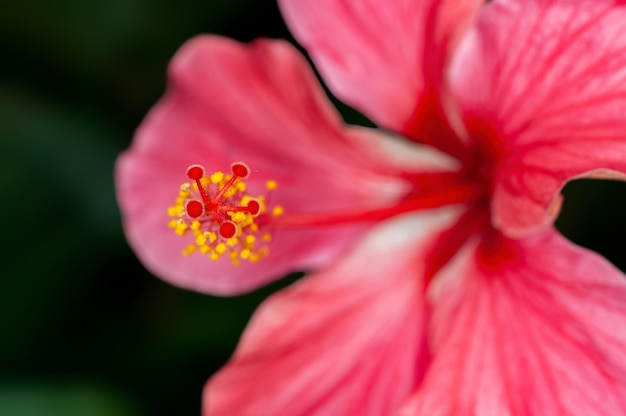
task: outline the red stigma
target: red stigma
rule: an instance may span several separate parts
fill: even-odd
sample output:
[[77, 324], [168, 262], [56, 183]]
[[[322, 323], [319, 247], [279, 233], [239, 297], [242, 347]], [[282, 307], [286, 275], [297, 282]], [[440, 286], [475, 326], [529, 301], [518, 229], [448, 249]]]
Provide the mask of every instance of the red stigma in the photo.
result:
[[204, 175], [204, 169], [202, 166], [198, 165], [191, 165], [187, 170], [187, 175], [190, 179], [195, 180], [200, 180]]
[[234, 175], [240, 178], [245, 179], [250, 175], [250, 170], [246, 164], [242, 162], [236, 162], [231, 165], [231, 169]]
[[234, 237], [237, 232], [237, 226], [234, 222], [230, 221], [226, 221], [221, 224], [219, 228], [219, 232], [220, 236], [226, 239], [233, 237]]
[[203, 215], [204, 213], [204, 208], [203, 204], [196, 200], [190, 200], [186, 203], [185, 208], [185, 210], [187, 214], [190, 218], [197, 218]]
[[248, 213], [253, 216], [257, 216], [259, 215], [261, 210], [261, 206], [258, 200], [254, 199], [253, 199], [249, 201], [247, 205]]

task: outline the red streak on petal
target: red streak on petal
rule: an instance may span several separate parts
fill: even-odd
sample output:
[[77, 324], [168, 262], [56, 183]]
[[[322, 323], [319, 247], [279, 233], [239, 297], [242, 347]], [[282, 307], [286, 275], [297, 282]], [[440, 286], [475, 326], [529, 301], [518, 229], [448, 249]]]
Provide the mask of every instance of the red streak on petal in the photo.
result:
[[467, 184], [459, 184], [442, 189], [411, 196], [391, 206], [376, 209], [315, 214], [290, 214], [277, 218], [266, 216], [260, 217], [257, 223], [261, 225], [271, 225], [277, 227], [299, 227], [342, 224], [358, 222], [377, 221], [387, 219], [397, 215], [413, 211], [435, 208], [458, 203], [468, 203], [478, 199], [485, 194], [483, 184], [469, 183]]
[[489, 222], [489, 217], [486, 210], [480, 205], [475, 205], [467, 210], [452, 226], [440, 234], [426, 256], [424, 287], [424, 291], [427, 291], [430, 283], [434, 277], [452, 258], [474, 233], [483, 228], [485, 224]]
[[480, 244], [477, 249], [476, 261], [479, 268], [491, 272], [499, 270], [503, 268], [509, 268], [518, 261], [520, 260], [520, 251], [512, 240], [506, 237], [500, 232], [492, 229], [488, 229], [482, 239]]

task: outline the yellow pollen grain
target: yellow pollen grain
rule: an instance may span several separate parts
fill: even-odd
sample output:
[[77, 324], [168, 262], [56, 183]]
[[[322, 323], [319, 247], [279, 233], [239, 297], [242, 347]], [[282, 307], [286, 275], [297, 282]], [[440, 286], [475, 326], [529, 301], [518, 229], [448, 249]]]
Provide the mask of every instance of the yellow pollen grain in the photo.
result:
[[236, 223], [242, 223], [246, 218], [246, 214], [242, 212], [235, 212], [231, 214], [231, 219]]
[[240, 257], [245, 260], [249, 258], [251, 254], [251, 251], [248, 249], [242, 249], [240, 253]]
[[233, 247], [237, 245], [238, 243], [238, 239], [235, 237], [233, 237], [226, 240], [226, 244], [231, 247]]
[[190, 228], [195, 231], [199, 230], [201, 226], [201, 223], [199, 221], [195, 220], [194, 220], [191, 225]]
[[228, 198], [232, 197], [238, 193], [238, 191], [235, 186], [230, 188], [229, 187], [225, 193], [224, 192], [224, 197], [227, 198]]
[[284, 211], [283, 207], [281, 206], [275, 206], [272, 211], [272, 215], [277, 217], [278, 216], [283, 215]]
[[171, 206], [173, 207], [168, 207], [167, 212], [168, 216], [171, 217], [177, 217], [178, 215], [178, 211], [176, 206]]
[[251, 245], [255, 243], [256, 237], [253, 235], [247, 235], [245, 238], [246, 245], [247, 244]]
[[211, 247], [207, 245], [203, 245], [201, 246], [200, 247], [200, 252], [203, 254], [209, 254], [207, 253], [211, 252]]
[[249, 227], [250, 231], [253, 232], [257, 232], [259, 229], [257, 224], [253, 222], [252, 222]]
[[235, 183], [235, 188], [236, 186], [237, 191], [241, 192], [245, 192], [246, 190], [246, 183], [240, 180]]
[[211, 175], [210, 179], [213, 184], [219, 184], [223, 181], [224, 177], [224, 173], [220, 171], [217, 171]]
[[178, 225], [178, 221], [173, 219], [168, 222], [168, 226], [169, 228], [173, 228], [175, 229]]
[[198, 234], [195, 241], [198, 246], [205, 246], [207, 239], [205, 235], [203, 234]]
[[184, 256], [188, 256], [194, 253], [196, 246], [192, 244], [190, 244], [184, 249], [183, 249], [182, 253]]
[[271, 234], [269, 233], [264, 233], [262, 237], [263, 241], [267, 242], [271, 241]]
[[217, 234], [213, 232], [205, 232], [204, 234], [205, 236], [211, 244], [217, 240]]
[[179, 221], [177, 221], [175, 229], [175, 232], [177, 235], [184, 236], [188, 228], [187, 224], [183, 222]]
[[227, 248], [225, 244], [224, 243], [220, 243], [215, 247], [214, 251], [218, 254], [220, 255], [226, 252], [227, 250]]
[[268, 180], [266, 183], [266, 188], [270, 191], [272, 191], [276, 189], [278, 185], [276, 181], [274, 180]]
[[219, 254], [214, 251], [213, 251], [209, 253], [209, 257], [210, 257], [212, 261], [216, 261], [220, 258], [220, 254]]
[[211, 183], [212, 181], [209, 177], [203, 176], [200, 180], [201, 184], [204, 188], [208, 187]]

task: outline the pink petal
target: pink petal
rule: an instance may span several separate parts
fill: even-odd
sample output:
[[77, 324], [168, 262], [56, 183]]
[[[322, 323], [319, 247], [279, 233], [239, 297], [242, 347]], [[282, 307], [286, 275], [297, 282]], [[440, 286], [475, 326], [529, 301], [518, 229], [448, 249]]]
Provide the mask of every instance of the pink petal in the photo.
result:
[[573, 245], [550, 228], [543, 234], [522, 240], [508, 240], [500, 236], [492, 236], [479, 245], [473, 244], [447, 270], [435, 299], [430, 332], [434, 361], [423, 384], [401, 414], [434, 416], [453, 415], [540, 415], [544, 416], [579, 415], [613, 416], [626, 414], [626, 280], [623, 274], [598, 255]]
[[434, 88], [436, 94], [447, 58], [483, 3], [476, 0], [451, 1], [421, 0], [280, 0], [279, 4], [286, 20], [295, 36], [308, 51], [329, 87], [340, 99], [360, 110], [374, 121], [392, 130], [405, 132], [428, 88]]
[[[199, 254], [183, 257], [180, 251], [192, 241], [176, 236], [167, 225], [166, 209], [174, 203], [180, 184], [186, 181], [186, 168], [192, 164], [201, 164], [210, 172], [229, 169], [231, 162], [244, 161], [252, 168], [252, 174], [247, 183], [251, 195], [263, 194], [265, 180], [278, 180], [278, 188], [272, 195], [272, 204], [283, 206], [286, 213], [320, 212], [385, 205], [394, 201], [406, 191], [407, 185], [396, 177], [398, 169], [410, 169], [406, 164], [392, 169], [400, 146], [372, 131], [363, 129], [346, 129], [326, 98], [305, 61], [294, 48], [284, 42], [259, 41], [249, 46], [218, 37], [203, 36], [193, 39], [175, 56], [170, 68], [170, 88], [139, 128], [131, 148], [119, 158], [116, 171], [117, 192], [128, 240], [145, 265], [155, 274], [176, 285], [204, 292], [231, 294], [249, 290], [292, 271], [318, 266], [335, 259], [368, 225], [298, 230], [275, 230], [268, 258], [254, 264], [244, 262], [236, 269], [226, 258], [214, 263], [207, 257]], [[428, 162], [417, 156], [411, 169], [436, 168], [439, 158]]]
[[487, 124], [500, 136], [496, 141], [483, 137], [474, 137], [477, 141], [503, 152], [504, 158], [498, 171], [493, 202], [494, 222], [510, 235], [516, 235], [550, 222], [558, 212], [546, 213], [547, 206], [555, 202], [556, 194], [566, 180], [599, 168], [626, 172], [626, 27], [626, 8], [611, 1], [595, 0], [591, 1], [533, 1], [512, 0], [493, 2], [482, 15], [475, 32], [466, 38], [452, 71], [453, 88], [466, 112], [466, 121]]
[[306, 277], [293, 286], [274, 295], [263, 304], [255, 315], [230, 363], [208, 382], [204, 394], [204, 416], [234, 415], [393, 415], [415, 387], [429, 356], [423, 354], [423, 320], [424, 306], [421, 288], [425, 251], [442, 229], [456, 218], [451, 210], [434, 214], [410, 215], [381, 226], [368, 235], [347, 257], [330, 270]]

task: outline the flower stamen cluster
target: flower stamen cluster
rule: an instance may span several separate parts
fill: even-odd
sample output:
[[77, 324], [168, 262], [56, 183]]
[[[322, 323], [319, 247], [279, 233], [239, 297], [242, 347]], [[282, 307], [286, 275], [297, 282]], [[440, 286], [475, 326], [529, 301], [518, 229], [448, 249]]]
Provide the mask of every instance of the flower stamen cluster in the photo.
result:
[[[246, 193], [246, 185], [244, 181], [250, 174], [250, 168], [243, 162], [236, 162], [231, 165], [231, 175], [218, 171], [206, 176], [204, 167], [197, 165], [192, 165], [187, 168], [187, 176], [191, 181], [182, 184], [174, 205], [168, 208], [168, 215], [171, 219], [167, 225], [178, 235], [184, 237], [192, 234], [194, 241], [181, 250], [185, 257], [199, 251], [215, 262], [224, 256], [229, 257], [234, 266], [239, 265], [241, 260], [256, 262], [270, 254], [267, 243], [271, 240], [271, 235], [268, 231], [259, 235], [259, 226], [256, 222], [257, 218], [265, 215], [267, 208], [266, 196], [253, 197]], [[269, 193], [278, 187], [276, 181], [270, 180], [265, 184]], [[273, 215], [282, 211], [282, 207], [276, 205], [273, 209]]]

